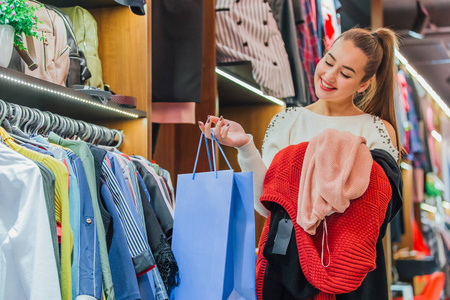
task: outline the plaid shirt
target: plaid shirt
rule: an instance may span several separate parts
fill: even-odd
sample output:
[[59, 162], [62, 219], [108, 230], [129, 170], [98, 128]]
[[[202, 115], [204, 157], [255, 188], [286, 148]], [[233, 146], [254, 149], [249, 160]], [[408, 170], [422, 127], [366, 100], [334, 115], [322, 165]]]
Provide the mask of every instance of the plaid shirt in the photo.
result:
[[314, 75], [316, 66], [321, 58], [321, 49], [317, 33], [317, 27], [315, 15], [315, 2], [308, 0], [301, 0], [302, 7], [304, 14], [304, 22], [297, 25], [297, 30], [299, 50], [300, 56], [303, 66], [308, 87], [310, 92], [312, 102], [317, 100], [314, 87]]

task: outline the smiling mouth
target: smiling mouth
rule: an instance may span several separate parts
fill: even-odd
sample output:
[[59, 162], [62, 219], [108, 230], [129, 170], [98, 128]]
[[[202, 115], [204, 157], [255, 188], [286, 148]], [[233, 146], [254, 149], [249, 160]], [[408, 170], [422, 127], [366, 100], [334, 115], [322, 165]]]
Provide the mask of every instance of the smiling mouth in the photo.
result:
[[330, 85], [328, 85], [321, 77], [320, 82], [321, 80], [321, 85], [327, 89], [333, 90], [337, 89], [336, 88]]

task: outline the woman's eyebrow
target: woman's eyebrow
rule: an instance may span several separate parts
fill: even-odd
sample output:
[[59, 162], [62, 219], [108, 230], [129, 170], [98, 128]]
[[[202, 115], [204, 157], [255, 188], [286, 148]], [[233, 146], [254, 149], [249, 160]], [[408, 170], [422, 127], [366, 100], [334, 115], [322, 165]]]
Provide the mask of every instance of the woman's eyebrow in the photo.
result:
[[[356, 74], [356, 71], [352, 68], [348, 66], [343, 65], [342, 67], [343, 67], [351, 71]], [[336, 60], [336, 58], [329, 52], [327, 52], [327, 56], [328, 54], [335, 62]]]

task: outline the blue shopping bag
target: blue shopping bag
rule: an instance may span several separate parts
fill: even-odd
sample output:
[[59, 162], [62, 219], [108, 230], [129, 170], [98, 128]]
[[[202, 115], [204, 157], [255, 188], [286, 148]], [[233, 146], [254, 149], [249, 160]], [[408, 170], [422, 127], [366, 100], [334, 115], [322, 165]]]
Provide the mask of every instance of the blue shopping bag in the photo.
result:
[[[214, 163], [214, 171], [199, 173], [195, 172], [202, 140], [204, 139], [208, 150], [207, 140], [202, 133], [200, 141], [193, 173], [189, 174], [182, 174], [178, 176], [172, 243], [172, 248], [178, 264], [180, 276], [180, 281], [178, 286], [174, 288], [171, 299], [182, 300], [200, 300], [239, 299], [252, 300], [256, 299], [255, 282], [256, 271], [255, 250], [255, 234], [252, 172], [235, 173], [224, 156], [230, 170], [217, 171]], [[211, 154], [215, 163], [214, 149]], [[212, 141], [214, 145], [215, 139], [213, 135]], [[221, 153], [224, 154], [218, 143]]]

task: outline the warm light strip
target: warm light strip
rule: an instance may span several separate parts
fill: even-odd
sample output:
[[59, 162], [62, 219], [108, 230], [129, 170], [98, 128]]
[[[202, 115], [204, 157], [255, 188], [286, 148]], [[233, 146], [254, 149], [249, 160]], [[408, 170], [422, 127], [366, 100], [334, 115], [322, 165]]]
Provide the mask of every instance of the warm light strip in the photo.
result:
[[431, 134], [436, 141], [440, 142], [442, 141], [442, 137], [437, 131], [433, 130], [432, 130]]
[[400, 165], [400, 167], [406, 170], [412, 170], [412, 166], [410, 164], [403, 162], [401, 162]]
[[408, 62], [404, 56], [396, 49], [395, 50], [395, 55], [399, 60], [405, 67], [410, 74], [417, 79], [417, 80], [422, 86], [431, 96], [444, 111], [447, 115], [449, 118], [450, 116], [450, 109], [442, 99], [431, 87], [424, 79], [421, 75], [418, 74], [415, 70]]
[[421, 209], [432, 213], [436, 213], [437, 212], [437, 208], [428, 204], [424, 203], [421, 203], [420, 205]]
[[447, 209], [450, 209], [450, 203], [445, 201], [442, 201], [442, 206]]
[[216, 73], [226, 78], [255, 93], [261, 96], [278, 105], [283, 106], [286, 104], [281, 100], [277, 98], [272, 96], [264, 95], [262, 91], [252, 86], [233, 76], [216, 67], [215, 70]]
[[139, 118], [139, 115], [127, 112], [111, 107], [101, 104], [90, 101], [68, 94], [50, 89], [49, 89], [45, 87], [20, 80], [19, 79], [2, 74], [0, 74], [0, 78], [3, 78], [10, 81], [21, 84], [22, 85], [27, 86], [40, 90], [61, 96], [70, 99], [85, 103], [94, 106], [113, 111], [122, 114], [135, 118]]

